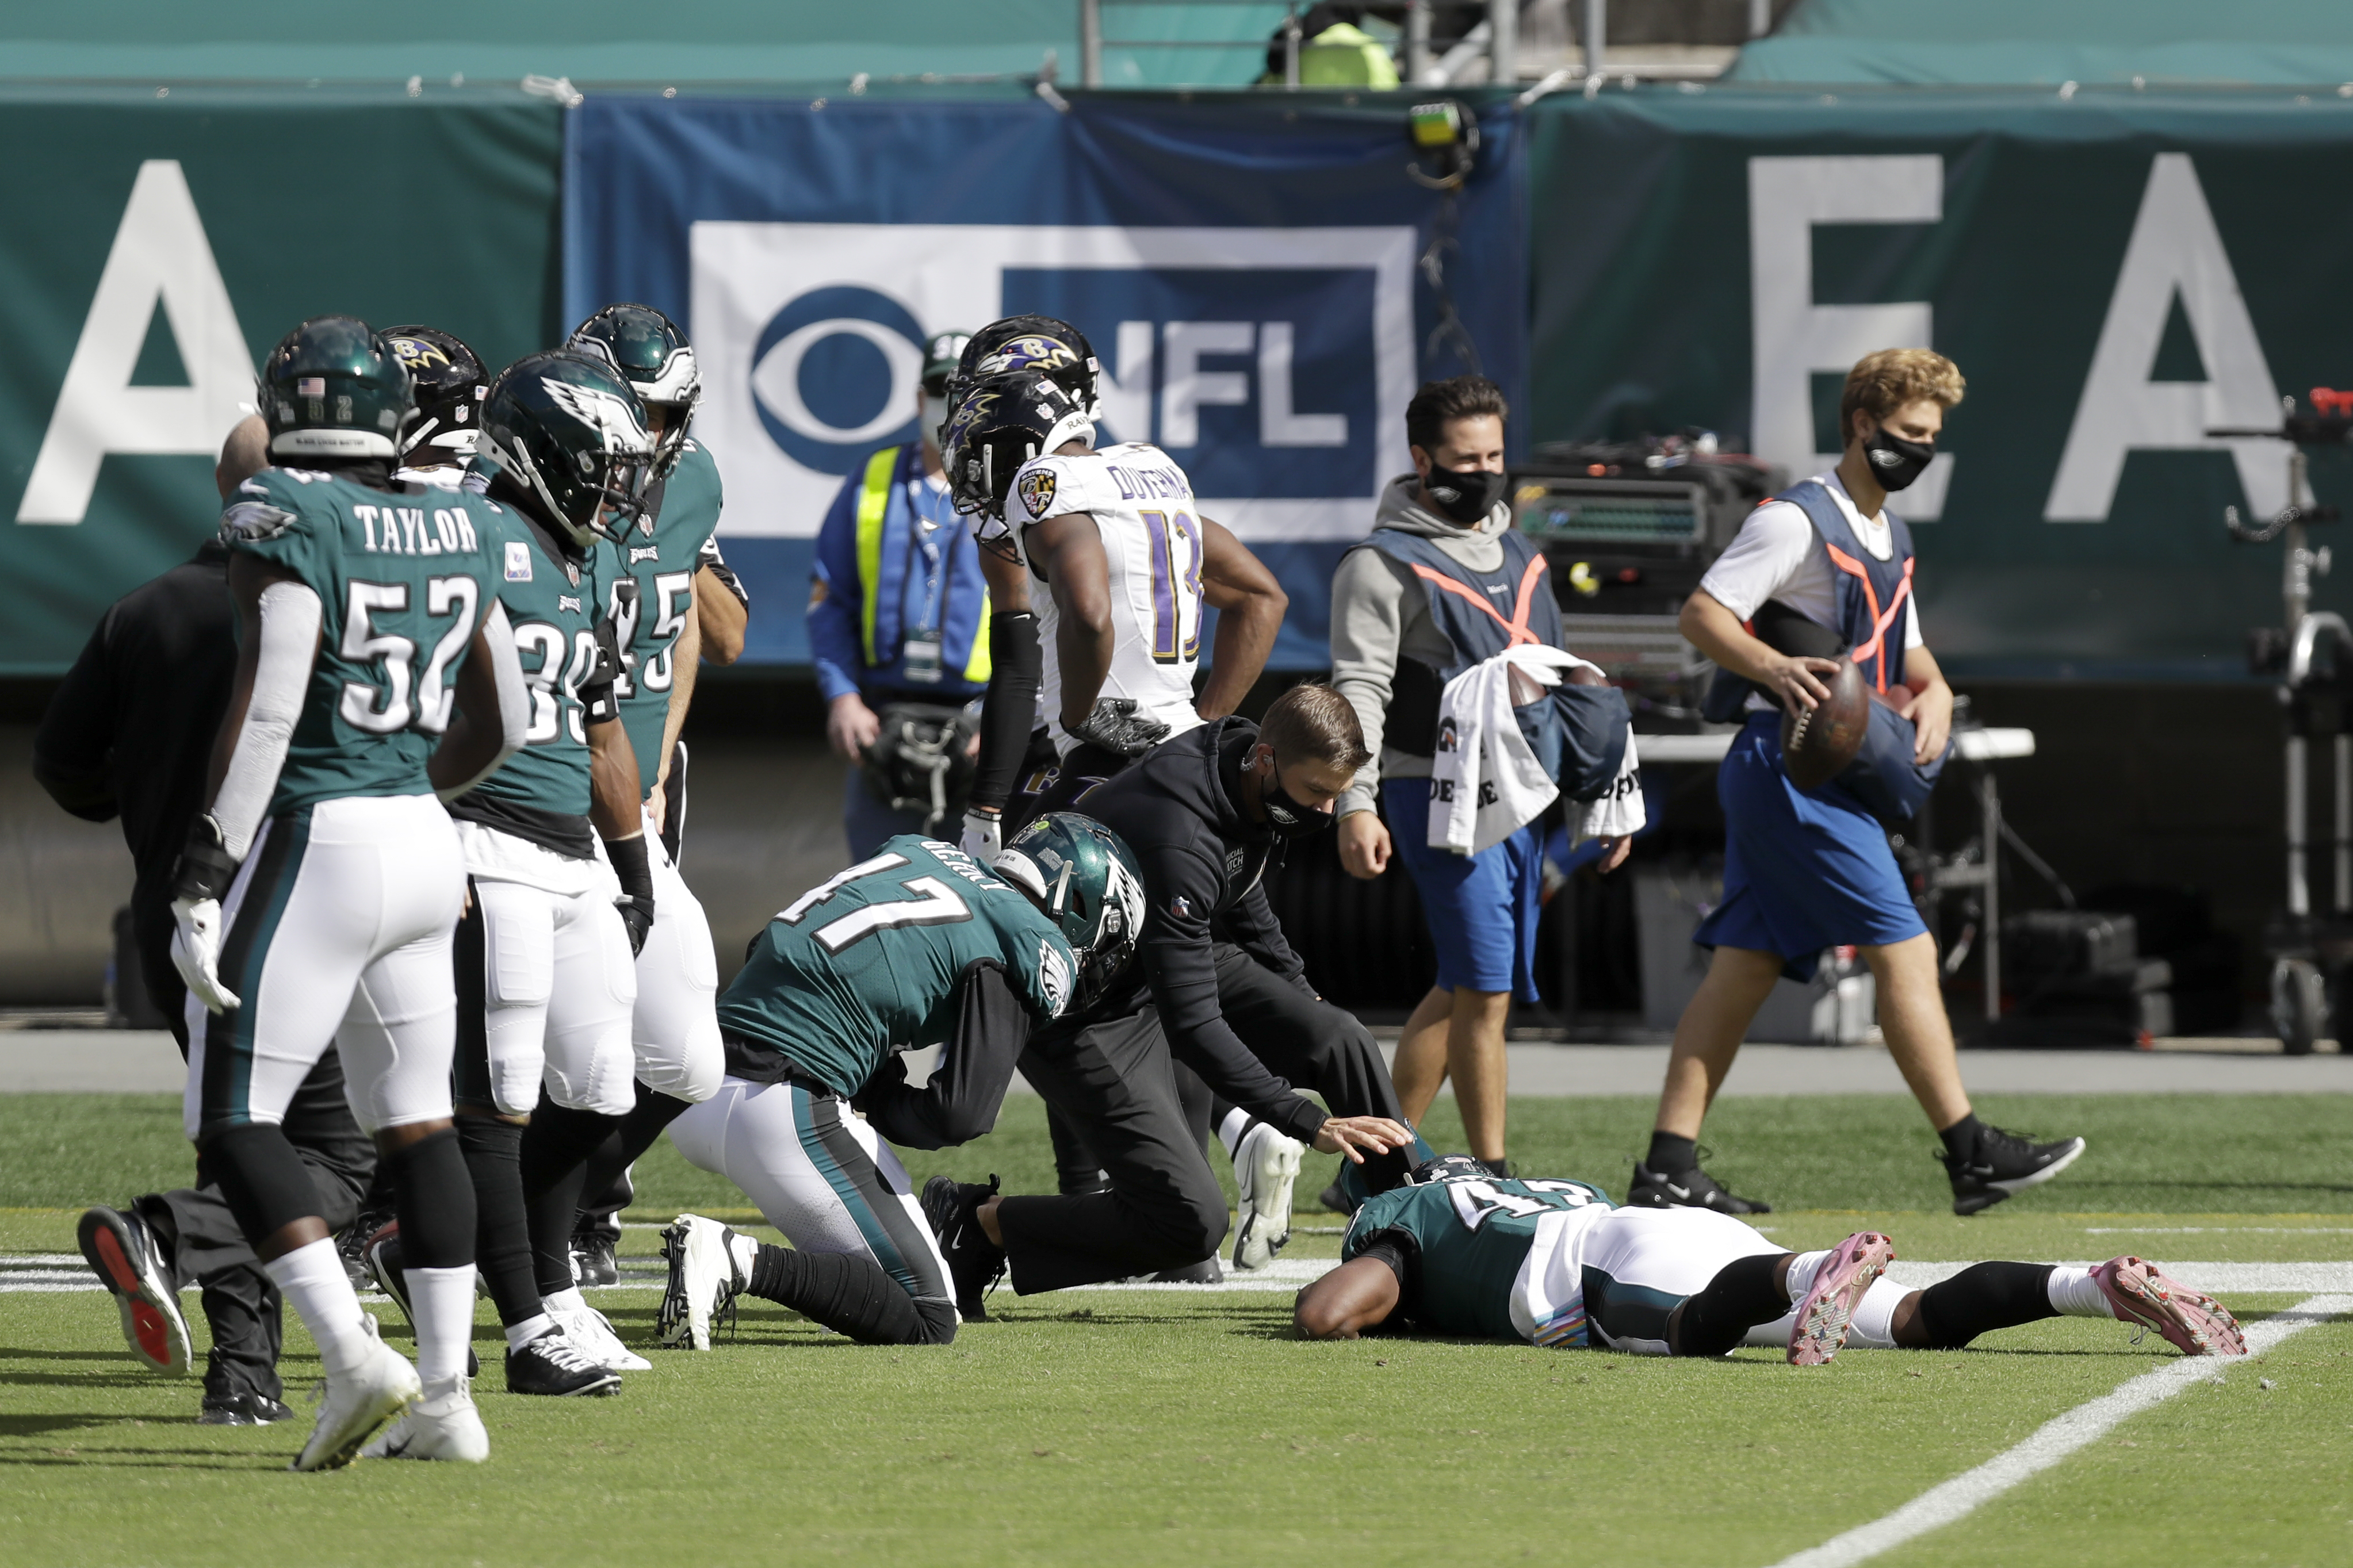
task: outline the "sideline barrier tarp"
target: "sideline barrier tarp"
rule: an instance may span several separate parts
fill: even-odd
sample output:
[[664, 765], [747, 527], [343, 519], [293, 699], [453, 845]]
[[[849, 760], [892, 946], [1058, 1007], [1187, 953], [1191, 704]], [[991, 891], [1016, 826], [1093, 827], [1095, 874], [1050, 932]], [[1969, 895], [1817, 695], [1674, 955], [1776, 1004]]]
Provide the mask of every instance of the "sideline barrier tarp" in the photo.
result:
[[269, 95], [184, 89], [163, 100], [146, 92], [0, 99], [0, 208], [12, 216], [0, 236], [0, 504], [9, 532], [12, 606], [0, 676], [54, 676], [69, 666], [104, 607], [125, 591], [186, 558], [219, 521], [212, 463], [227, 431], [249, 406], [258, 359], [304, 316], [343, 310], [386, 325], [422, 321], [460, 333], [493, 365], [538, 346], [554, 330], [559, 110], [510, 92], [417, 103], [400, 96]]
[[[1067, 115], [1042, 104], [672, 100], [596, 95], [572, 115], [566, 144], [565, 297], [571, 317], [612, 299], [643, 300], [690, 323], [706, 384], [697, 431], [717, 456], [728, 493], [723, 540], [755, 598], [748, 658], [805, 664], [804, 607], [815, 531], [835, 490], [877, 445], [913, 438], [922, 336], [1025, 310], [1061, 314], [1087, 331], [1105, 365], [1108, 437], [1154, 440], [1187, 468], [1205, 513], [1231, 527], [1278, 573], [1293, 600], [1274, 667], [1324, 668], [1329, 574], [1342, 549], [1368, 531], [1379, 484], [1407, 468], [1402, 408], [1420, 378], [1461, 368], [1449, 352], [1428, 353], [1437, 299], [1415, 267], [1444, 200], [1409, 176], [1404, 95], [1353, 110], [1328, 98], [1225, 98], [1213, 102], [1075, 97]], [[1525, 336], [1514, 124], [1508, 110], [1488, 113], [1479, 170], [1462, 195], [1445, 277], [1487, 372], [1516, 392]]]
[[[2275, 426], [2281, 395], [2353, 384], [2353, 106], [2332, 95], [2090, 92], [2064, 100], [1999, 92], [1815, 94], [1715, 90], [1550, 98], [1529, 111], [1532, 440], [1705, 426], [1750, 437], [1756, 450], [1803, 476], [1833, 453], [1841, 373], [1871, 348], [1926, 343], [1956, 359], [1970, 382], [1936, 469], [1896, 504], [1916, 529], [1926, 637], [1948, 668], [1988, 676], [2242, 679], [2244, 629], [2279, 621], [2280, 546], [2232, 545], [2221, 522], [2227, 504], [2267, 518], [2285, 501], [2285, 447], [2210, 439], [2208, 427]], [[2321, 499], [2353, 503], [2353, 466], [2339, 450], [2313, 467]], [[2318, 584], [2316, 607], [2344, 607], [2334, 579]]]

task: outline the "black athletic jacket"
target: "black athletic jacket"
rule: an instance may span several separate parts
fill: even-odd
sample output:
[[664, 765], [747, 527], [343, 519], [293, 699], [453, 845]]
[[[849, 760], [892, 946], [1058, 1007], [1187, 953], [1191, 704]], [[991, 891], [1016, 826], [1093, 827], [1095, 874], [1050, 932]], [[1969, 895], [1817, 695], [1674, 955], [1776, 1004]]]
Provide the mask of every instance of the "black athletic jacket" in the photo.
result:
[[1245, 818], [1239, 792], [1242, 760], [1258, 740], [1258, 727], [1240, 718], [1214, 721], [1165, 743], [1084, 796], [1078, 808], [1109, 826], [1132, 849], [1143, 870], [1148, 909], [1140, 945], [1142, 984], [1095, 1015], [1112, 1017], [1155, 1005], [1172, 1052], [1221, 1095], [1303, 1142], [1311, 1141], [1326, 1113], [1267, 1068], [1227, 1024], [1220, 1010], [1212, 944], [1232, 942], [1272, 973], [1303, 985], [1303, 965], [1283, 938], [1262, 882], [1271, 858], [1280, 865], [1280, 849], [1269, 828]]
[[168, 904], [168, 881], [195, 816], [202, 809], [214, 742], [230, 696], [238, 654], [237, 613], [227, 583], [228, 552], [216, 542], [207, 542], [194, 558], [131, 592], [106, 612], [49, 705], [33, 742], [33, 775], [60, 805], [76, 816], [100, 822], [120, 815], [137, 872], [133, 902], [152, 913]]

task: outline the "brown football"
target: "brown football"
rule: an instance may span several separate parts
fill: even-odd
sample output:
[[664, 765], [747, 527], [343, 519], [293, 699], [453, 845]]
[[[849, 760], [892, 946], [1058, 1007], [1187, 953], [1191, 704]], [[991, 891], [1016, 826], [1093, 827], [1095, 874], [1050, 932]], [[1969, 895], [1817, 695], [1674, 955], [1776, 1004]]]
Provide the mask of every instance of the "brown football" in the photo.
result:
[[1864, 741], [1870, 719], [1870, 692], [1858, 667], [1850, 660], [1841, 658], [1837, 672], [1824, 679], [1831, 695], [1812, 710], [1797, 713], [1784, 712], [1781, 727], [1784, 769], [1790, 781], [1802, 790], [1812, 790], [1827, 783], [1852, 763]]

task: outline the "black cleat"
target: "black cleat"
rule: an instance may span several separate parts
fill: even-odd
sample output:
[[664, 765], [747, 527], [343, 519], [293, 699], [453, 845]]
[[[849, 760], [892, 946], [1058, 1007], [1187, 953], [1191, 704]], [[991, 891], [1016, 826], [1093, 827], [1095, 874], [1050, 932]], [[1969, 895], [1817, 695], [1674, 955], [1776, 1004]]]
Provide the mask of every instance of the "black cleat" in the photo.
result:
[[1958, 1215], [1974, 1215], [2009, 1198], [2016, 1193], [2053, 1177], [2077, 1159], [2087, 1145], [2080, 1136], [2039, 1144], [1988, 1124], [1981, 1131], [1974, 1152], [1964, 1161], [1941, 1152], [1936, 1156], [1947, 1170], [1954, 1196], [1953, 1210]]
[[617, 1394], [621, 1385], [621, 1376], [584, 1355], [559, 1329], [551, 1329], [518, 1349], [511, 1348], [505, 1353], [507, 1389], [510, 1394], [559, 1397]]
[[984, 1299], [1006, 1271], [1006, 1253], [987, 1237], [974, 1215], [978, 1205], [997, 1193], [1000, 1180], [993, 1173], [987, 1184], [960, 1184], [944, 1175], [931, 1177], [922, 1191], [920, 1204], [948, 1267], [960, 1316], [966, 1321], [988, 1321]]
[[378, 1231], [396, 1219], [392, 1211], [367, 1210], [361, 1213], [336, 1238], [337, 1253], [356, 1292], [372, 1289], [372, 1276], [364, 1255], [366, 1246]]
[[[375, 1287], [396, 1302], [409, 1321], [413, 1337], [415, 1318], [406, 1284], [397, 1219], [385, 1222], [365, 1239], [360, 1253]], [[469, 1344], [466, 1374], [470, 1379], [480, 1375], [479, 1357]]]
[[239, 1426], [269, 1425], [290, 1419], [294, 1413], [282, 1402], [251, 1392], [233, 1394], [206, 1394], [197, 1419], [201, 1425]]
[[1660, 1207], [1692, 1206], [1735, 1216], [1772, 1212], [1770, 1205], [1761, 1201], [1745, 1199], [1729, 1193], [1698, 1166], [1670, 1178], [1636, 1161], [1627, 1196], [1627, 1205]]
[[1150, 1276], [1148, 1282], [1163, 1284], [1187, 1284], [1220, 1285], [1224, 1283], [1225, 1276], [1218, 1258], [1214, 1255], [1194, 1265], [1163, 1270]]
[[619, 1282], [615, 1239], [600, 1232], [575, 1232], [570, 1242], [575, 1285], [585, 1288], [612, 1287]]

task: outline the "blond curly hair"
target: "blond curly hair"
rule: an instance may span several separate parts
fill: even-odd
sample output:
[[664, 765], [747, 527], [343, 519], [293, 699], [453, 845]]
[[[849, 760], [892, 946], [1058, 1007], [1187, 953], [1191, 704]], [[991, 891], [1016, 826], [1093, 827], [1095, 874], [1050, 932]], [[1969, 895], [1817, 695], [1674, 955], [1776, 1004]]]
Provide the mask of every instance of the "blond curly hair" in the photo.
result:
[[1869, 411], [1880, 421], [1909, 403], [1926, 398], [1948, 410], [1964, 399], [1967, 383], [1955, 363], [1926, 348], [1878, 350], [1857, 362], [1847, 376], [1841, 401], [1840, 426], [1842, 440], [1853, 438], [1853, 415], [1859, 410]]

